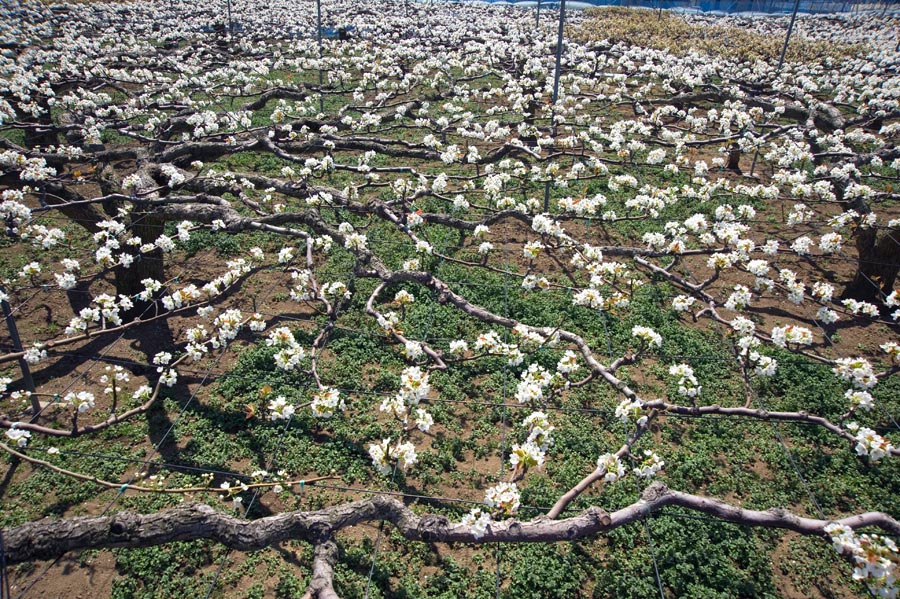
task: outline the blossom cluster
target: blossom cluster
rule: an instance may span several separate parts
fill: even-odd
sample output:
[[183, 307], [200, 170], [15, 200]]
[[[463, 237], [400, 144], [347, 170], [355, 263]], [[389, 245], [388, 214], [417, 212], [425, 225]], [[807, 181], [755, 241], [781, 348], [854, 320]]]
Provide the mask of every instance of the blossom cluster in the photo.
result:
[[518, 489], [515, 483], [502, 482], [497, 485], [486, 490], [484, 502], [488, 509], [478, 507], [474, 508], [462, 518], [461, 523], [469, 527], [474, 537], [479, 538], [483, 537], [489, 528], [493, 517], [506, 517], [514, 515], [519, 510], [521, 497]]
[[847, 430], [854, 434], [856, 442], [855, 450], [858, 455], [863, 456], [868, 456], [872, 462], [876, 462], [892, 452], [895, 448], [890, 441], [878, 434], [872, 429], [865, 427], [860, 427], [856, 422], [852, 422], [846, 425]]
[[387, 438], [377, 443], [370, 444], [368, 448], [368, 452], [374, 468], [382, 474], [390, 474], [393, 463], [404, 470], [414, 465], [418, 460], [414, 445], [409, 441], [404, 442], [399, 440], [392, 444], [391, 439]]
[[297, 342], [292, 331], [286, 327], [277, 327], [271, 331], [266, 339], [265, 344], [278, 350], [273, 356], [276, 366], [284, 370], [290, 371], [296, 369], [302, 360], [306, 358], [306, 352], [302, 346]]
[[830, 536], [835, 550], [839, 553], [849, 558], [854, 566], [853, 579], [866, 582], [875, 596], [891, 599], [896, 598], [900, 592], [897, 585], [897, 567], [900, 557], [897, 546], [893, 540], [881, 535], [866, 533], [859, 535], [850, 527], [836, 523], [831, 523], [825, 526], [824, 531]]

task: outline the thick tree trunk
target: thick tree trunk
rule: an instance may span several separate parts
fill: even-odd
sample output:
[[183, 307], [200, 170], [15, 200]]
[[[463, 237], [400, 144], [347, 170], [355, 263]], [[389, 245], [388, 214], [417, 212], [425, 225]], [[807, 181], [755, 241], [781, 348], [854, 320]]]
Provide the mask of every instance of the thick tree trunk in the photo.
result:
[[[152, 251], [137, 255], [130, 267], [117, 266], [115, 270], [115, 282], [117, 293], [131, 297], [143, 291], [145, 287], [142, 281], [148, 278], [152, 278], [158, 281], [165, 281], [163, 252], [157, 247]], [[165, 221], [162, 215], [151, 210], [146, 212], [140, 211], [132, 212], [130, 216], [131, 224], [129, 233], [140, 238], [143, 243], [152, 243], [163, 233]], [[141, 302], [135, 299], [134, 308], [125, 314], [126, 321], [145, 314], [150, 302]]]
[[847, 286], [842, 294], [842, 299], [850, 298], [879, 304], [884, 297], [892, 292], [900, 267], [900, 232], [892, 229], [878, 238], [876, 229], [869, 228], [856, 231], [856, 243], [858, 254], [857, 272], [852, 282]]
[[[123, 314], [123, 318], [129, 320], [144, 314], [149, 304], [137, 301], [134, 296], [144, 290], [143, 279], [151, 278], [161, 281], [165, 281], [163, 253], [158, 247], [152, 251], [140, 255], [135, 253], [135, 258], [130, 267], [116, 266], [114, 270], [116, 292], [133, 298], [135, 305], [133, 309]], [[92, 234], [100, 231], [99, 223], [111, 217], [95, 203], [83, 203], [85, 198], [60, 185], [49, 185], [48, 203]], [[128, 235], [139, 237], [143, 243], [152, 243], [163, 233], [165, 222], [164, 215], [152, 210], [146, 211], [134, 210], [130, 216], [130, 223]]]
[[[24, 144], [26, 148], [45, 147], [58, 144], [58, 137], [54, 129], [49, 106], [46, 98], [41, 97], [37, 101], [38, 105], [43, 111], [37, 119], [33, 128], [27, 128], [23, 129], [24, 135]], [[15, 106], [16, 119], [24, 122], [35, 121], [35, 117], [21, 111]]]
[[740, 164], [740, 160], [742, 153], [739, 144], [732, 144], [729, 149], [728, 159], [726, 168], [739, 174], [741, 173]]
[[[857, 262], [857, 273], [841, 294], [841, 299], [853, 299], [877, 304], [881, 304], [885, 296], [891, 293], [900, 268], [900, 232], [892, 228], [879, 237], [877, 227], [857, 227], [853, 234], [858, 255]], [[871, 213], [871, 207], [865, 199], [859, 196], [848, 203], [844, 202], [847, 183], [843, 181], [835, 181], [833, 187], [836, 199], [843, 204], [844, 209], [853, 209], [863, 218]], [[814, 147], [814, 151], [818, 151], [819, 147]]]

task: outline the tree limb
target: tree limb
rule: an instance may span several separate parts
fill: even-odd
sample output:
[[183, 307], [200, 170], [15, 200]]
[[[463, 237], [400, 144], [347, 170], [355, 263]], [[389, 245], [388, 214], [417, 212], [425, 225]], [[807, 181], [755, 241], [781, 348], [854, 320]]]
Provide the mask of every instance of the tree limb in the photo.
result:
[[176, 541], [211, 540], [241, 551], [258, 550], [286, 540], [305, 540], [318, 544], [313, 576], [329, 598], [327, 582], [336, 547], [330, 539], [341, 529], [366, 522], [385, 521], [394, 525], [402, 536], [409, 540], [429, 542], [457, 542], [477, 544], [500, 542], [548, 542], [583, 539], [638, 521], [667, 506], [677, 506], [726, 521], [750, 526], [784, 529], [810, 536], [827, 536], [824, 527], [832, 521], [854, 528], [876, 526], [892, 534], [900, 534], [900, 522], [883, 512], [868, 512], [831, 521], [804, 517], [783, 509], [749, 510], [715, 499], [674, 491], [658, 481], [646, 489], [638, 501], [611, 514], [598, 507], [590, 507], [576, 516], [561, 520], [552, 520], [542, 516], [529, 521], [509, 520], [491, 523], [483, 536], [477, 536], [468, 525], [450, 522], [445, 516], [429, 515], [419, 516], [395, 498], [380, 496], [310, 512], [291, 512], [249, 521], [220, 512], [206, 504], [187, 504], [152, 514], [119, 513], [111, 516], [84, 517], [62, 520], [46, 519], [3, 530], [7, 563], [14, 564], [33, 560], [53, 558], [73, 550], [153, 546]]

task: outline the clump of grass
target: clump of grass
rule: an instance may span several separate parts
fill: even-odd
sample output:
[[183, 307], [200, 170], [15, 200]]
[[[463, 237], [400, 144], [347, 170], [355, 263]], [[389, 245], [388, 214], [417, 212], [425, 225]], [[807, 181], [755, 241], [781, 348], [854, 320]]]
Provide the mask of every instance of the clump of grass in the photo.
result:
[[[693, 24], [684, 20], [681, 16], [662, 11], [648, 19], [648, 9], [637, 9], [618, 7], [604, 7], [587, 10], [589, 17], [583, 25], [570, 32], [573, 38], [580, 41], [607, 41], [611, 43], [627, 42], [633, 45], [667, 51], [678, 56], [682, 56], [693, 50], [715, 56], [744, 61], [764, 60], [769, 61], [777, 60], [782, 50], [783, 38], [764, 35], [733, 26]], [[789, 44], [785, 59], [790, 62], [818, 61], [825, 57], [838, 59], [864, 54], [864, 45], [807, 40], [795, 36]]]

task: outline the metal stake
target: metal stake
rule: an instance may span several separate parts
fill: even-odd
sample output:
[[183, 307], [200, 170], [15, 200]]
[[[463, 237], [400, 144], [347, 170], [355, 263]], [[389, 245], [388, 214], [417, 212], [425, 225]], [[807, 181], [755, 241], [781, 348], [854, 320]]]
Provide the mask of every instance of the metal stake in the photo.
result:
[[[27, 390], [31, 393], [30, 397], [32, 408], [32, 421], [36, 420], [41, 411], [41, 406], [36, 393], [36, 388], [30, 370], [28, 362], [23, 357], [18, 360], [22, 375], [23, 381]], [[12, 342], [15, 352], [23, 352], [24, 350], [12, 312], [10, 304], [5, 299], [0, 302]], [[0, 286], [0, 292], [5, 293], [4, 289]]]
[[[799, 7], [800, 0], [795, 0], [791, 19], [777, 68], [776, 72], [780, 74], [794, 25]], [[752, 177], [754, 173], [756, 163], [761, 149], [757, 147], [753, 158], [749, 175]]]
[[321, 0], [316, 0], [317, 12], [317, 34], [319, 58], [319, 97], [320, 113], [324, 113], [322, 89], [323, 83], [323, 76], [321, 62], [323, 53], [322, 30]]
[[777, 73], [781, 71], [791, 35], [795, 22], [797, 14], [799, 8], [800, 0], [795, 0], [791, 19], [787, 33], [777, 68]]
[[561, 59], [565, 18], [565, 0], [561, 0], [560, 5], [558, 28], [557, 43], [555, 62], [553, 98], [552, 100], [554, 105], [558, 99], [558, 95], [560, 75]]
[[[559, 87], [564, 26], [565, 20], [565, 0], [561, 0], [560, 4], [556, 53], [555, 60], [554, 82], [551, 106], [551, 136], [556, 137], [555, 114], [555, 105], [558, 100], [559, 94]], [[548, 180], [545, 185], [544, 202], [544, 212], [549, 212], [550, 181]]]
[[752, 161], [750, 170], [749, 175], [751, 177], [753, 176], [757, 160], [758, 157], [760, 152], [760, 149], [761, 148], [757, 147]]

